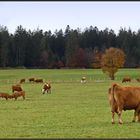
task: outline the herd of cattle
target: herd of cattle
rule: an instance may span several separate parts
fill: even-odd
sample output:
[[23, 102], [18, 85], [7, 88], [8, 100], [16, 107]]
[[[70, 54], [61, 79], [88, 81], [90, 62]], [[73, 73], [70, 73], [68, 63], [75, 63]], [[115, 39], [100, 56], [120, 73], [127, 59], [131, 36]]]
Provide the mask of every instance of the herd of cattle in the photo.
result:
[[[123, 123], [122, 118], [122, 111], [130, 110], [134, 110], [134, 114], [132, 122], [134, 122], [137, 120], [139, 123], [140, 121], [140, 87], [134, 86], [122, 86], [116, 83], [113, 83], [111, 87], [109, 87], [108, 91], [108, 95], [109, 103], [111, 108], [112, 116], [112, 124], [116, 123], [115, 122], [114, 118], [115, 114], [115, 112], [118, 116], [118, 120], [119, 124], [121, 124]], [[23, 101], [25, 98], [25, 91], [22, 89], [21, 84], [21, 83], [25, 83], [25, 79], [21, 79], [19, 83], [20, 84], [12, 85], [12, 94], [4, 93], [0, 92], [0, 96], [1, 98], [5, 98], [6, 100], [14, 98], [16, 101], [18, 97], [23, 97]], [[41, 90], [42, 90], [42, 94], [45, 94], [45, 92], [50, 93], [51, 93], [51, 84], [48, 82], [43, 82], [43, 79], [28, 78], [29, 82], [43, 83], [44, 83]], [[125, 82], [131, 82], [131, 78], [128, 76], [129, 77], [125, 77], [122, 79], [122, 83]], [[81, 83], [85, 83], [86, 81], [86, 77], [82, 77], [81, 79]], [[135, 79], [139, 82], [140, 82], [140, 79], [139, 78]]]
[[[25, 83], [25, 79], [21, 79], [19, 83], [20, 83], [20, 84], [12, 85], [11, 89], [12, 87], [12, 94], [0, 92], [0, 96], [1, 98], [5, 98], [6, 100], [14, 98], [16, 101], [18, 97], [23, 97], [23, 101], [25, 98], [25, 92], [22, 87], [21, 88], [21, 83]], [[45, 82], [42, 88], [42, 93], [45, 94], [45, 92], [50, 93], [51, 93], [51, 84], [47, 82]], [[43, 83], [43, 79], [41, 79], [29, 78], [29, 82]]]
[[[41, 79], [29, 78], [29, 80], [28, 78], [29, 82], [42, 83], [43, 83], [43, 79]], [[25, 78], [20, 80], [20, 84], [23, 83], [25, 83], [26, 79]]]

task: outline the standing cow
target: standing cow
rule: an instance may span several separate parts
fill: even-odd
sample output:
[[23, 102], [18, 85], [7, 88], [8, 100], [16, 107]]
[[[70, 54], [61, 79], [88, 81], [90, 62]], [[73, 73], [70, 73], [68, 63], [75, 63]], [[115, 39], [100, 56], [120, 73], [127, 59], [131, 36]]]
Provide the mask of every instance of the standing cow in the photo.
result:
[[44, 95], [47, 90], [47, 93], [51, 93], [51, 87], [50, 83], [46, 83], [43, 85], [42, 92]]
[[29, 82], [34, 82], [35, 80], [35, 78], [29, 78]]
[[140, 82], [140, 78], [136, 78], [137, 82]]
[[22, 83], [25, 83], [25, 79], [21, 79], [20, 81], [20, 85]]
[[35, 79], [34, 82], [39, 83], [43, 83], [43, 79]]
[[15, 98], [16, 101], [18, 97], [23, 97], [23, 100], [25, 100], [25, 91], [17, 91], [11, 95], [10, 96], [9, 98]]
[[81, 79], [81, 83], [86, 83], [86, 77], [82, 77]]
[[136, 117], [138, 117], [138, 122], [140, 122], [140, 87], [136, 87], [128, 86], [123, 87], [117, 84], [112, 84], [112, 86], [113, 87], [109, 88], [109, 94], [108, 94], [110, 106], [111, 106], [112, 118], [112, 124], [114, 124], [115, 123], [114, 118], [115, 113], [119, 114], [118, 115], [120, 125], [121, 124], [123, 123], [122, 121], [121, 114], [122, 116], [122, 111], [129, 110], [135, 110], [134, 113], [134, 117], [132, 121], [134, 122], [136, 121]]
[[122, 83], [125, 82], [131, 82], [131, 78], [128, 76], [129, 77], [125, 77], [122, 79]]
[[18, 85], [12, 85], [12, 92], [17, 91], [22, 91], [22, 88], [20, 84], [16, 84]]
[[10, 96], [10, 94], [6, 93], [0, 92], [0, 98], [5, 98], [7, 101]]

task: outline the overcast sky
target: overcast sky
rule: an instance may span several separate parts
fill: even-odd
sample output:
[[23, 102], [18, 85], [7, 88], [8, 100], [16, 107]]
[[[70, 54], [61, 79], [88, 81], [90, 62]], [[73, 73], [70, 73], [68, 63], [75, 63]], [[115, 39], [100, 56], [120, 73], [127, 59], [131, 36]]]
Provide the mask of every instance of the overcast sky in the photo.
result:
[[39, 29], [43, 29], [43, 31], [47, 31], [50, 30], [54, 32], [56, 28], [58, 30], [63, 29], [61, 30], [65, 31], [67, 25], [69, 25], [71, 29], [77, 29], [78, 27], [83, 31], [86, 27], [90, 27], [92, 25], [94, 28], [96, 25], [99, 30], [103, 30], [107, 27], [114, 30], [116, 34], [119, 31], [120, 27], [128, 29], [130, 27], [133, 31], [137, 31], [140, 27], [140, 2], [136, 2], [128, 1], [129, 2], [113, 1], [99, 1], [88, 1], [90, 2], [84, 1], [56, 1], [45, 1], [29, 1], [31, 2], [26, 1], [18, 2], [19, 1], [3, 2], [1, 0], [0, 5], [0, 25], [3, 25], [7, 27], [9, 32], [14, 33], [17, 27], [17, 26], [21, 25], [28, 31], [29, 29], [33, 30], [38, 28], [39, 26]]

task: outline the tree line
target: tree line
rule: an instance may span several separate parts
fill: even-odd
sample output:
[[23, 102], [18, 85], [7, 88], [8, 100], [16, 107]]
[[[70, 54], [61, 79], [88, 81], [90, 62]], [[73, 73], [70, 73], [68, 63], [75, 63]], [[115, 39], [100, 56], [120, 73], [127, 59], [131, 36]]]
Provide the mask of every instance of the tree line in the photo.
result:
[[75, 29], [71, 29], [69, 25], [67, 25], [65, 30], [63, 33], [62, 29], [56, 30], [53, 34], [51, 30], [45, 31], [38, 28], [32, 31], [24, 29], [20, 24], [12, 35], [9, 31], [6, 26], [0, 26], [0, 67], [14, 67], [37, 68], [94, 68], [101, 68], [101, 59], [106, 49], [113, 47], [114, 48], [118, 48], [123, 50], [126, 56], [124, 67], [140, 67], [140, 29], [136, 33], [129, 28], [127, 31], [125, 28], [120, 28], [118, 34], [115, 34], [114, 30], [107, 28], [103, 30], [100, 30], [96, 27], [91, 26], [86, 28], [83, 32], [79, 28]]

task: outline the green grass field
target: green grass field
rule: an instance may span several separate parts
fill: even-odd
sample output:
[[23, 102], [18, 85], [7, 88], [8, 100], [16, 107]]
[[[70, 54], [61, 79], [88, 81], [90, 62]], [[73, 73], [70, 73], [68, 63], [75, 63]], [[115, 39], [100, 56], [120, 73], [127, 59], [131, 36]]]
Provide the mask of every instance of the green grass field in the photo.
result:
[[[0, 98], [0, 138], [140, 138], [140, 123], [131, 123], [133, 116], [133, 111], [124, 111], [122, 117], [124, 124], [119, 126], [117, 115], [115, 118], [117, 123], [113, 125], [111, 123], [111, 114], [107, 96], [107, 92], [109, 87], [111, 86], [112, 82], [116, 82], [122, 85], [140, 85], [134, 78], [140, 77], [140, 69], [120, 69], [116, 75], [116, 79], [112, 81], [99, 69], [80, 69], [52, 70], [38, 69], [34, 70], [18, 69], [10, 69], [8, 70], [0, 70], [0, 92], [6, 92], [10, 94], [12, 93], [11, 86], [13, 84], [18, 83], [21, 78], [25, 78], [27, 79], [26, 83], [21, 84], [23, 88], [26, 92], [26, 99], [18, 98], [16, 102], [14, 99], [9, 99], [7, 102], [4, 98]], [[50, 81], [52, 86], [52, 94], [41, 94], [41, 88], [43, 84], [31, 83], [27, 82], [30, 77], [42, 78], [46, 81]], [[130, 75], [133, 79], [131, 83], [121, 83], [121, 79], [126, 75]], [[87, 76], [87, 83], [82, 84], [80, 81], [82, 76]]]

